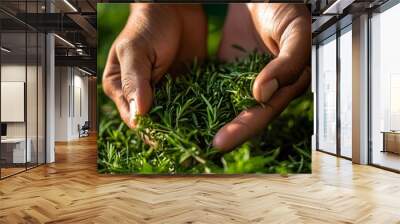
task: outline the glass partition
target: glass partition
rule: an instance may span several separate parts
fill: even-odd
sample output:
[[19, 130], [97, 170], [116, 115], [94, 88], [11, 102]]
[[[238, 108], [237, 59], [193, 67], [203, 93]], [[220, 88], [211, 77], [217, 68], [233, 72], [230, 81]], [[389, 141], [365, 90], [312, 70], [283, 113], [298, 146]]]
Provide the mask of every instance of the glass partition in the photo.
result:
[[[39, 106], [40, 108], [39, 99], [39, 77], [41, 72], [41, 59], [40, 55], [42, 54], [41, 49], [43, 35], [41, 35], [37, 30], [27, 27], [27, 51], [28, 55], [27, 60], [27, 96], [26, 100], [27, 108], [26, 106], [27, 116], [27, 150], [31, 152], [31, 161], [27, 165], [28, 168], [34, 167], [39, 164], [39, 158], [43, 156], [39, 152]], [[29, 13], [42, 13], [42, 4], [38, 1], [32, 1], [28, 3], [26, 11]], [[38, 20], [39, 17], [36, 16], [32, 18]], [[40, 21], [35, 21], [36, 24]]]
[[27, 52], [26, 43], [27, 39], [26, 32], [2, 32], [1, 37], [2, 54], [1, 61], [1, 110], [2, 140], [1, 138], [2, 178], [25, 170], [27, 162], [31, 162], [31, 158], [32, 152], [27, 144], [26, 137], [27, 132], [26, 119], [26, 87], [27, 69], [26, 63], [27, 59]]
[[[12, 175], [27, 170], [45, 162], [45, 70], [44, 68], [46, 55], [45, 50], [45, 35], [34, 28], [17, 19], [11, 14], [0, 11], [0, 44], [1, 48], [0, 67], [0, 88], [1, 92], [0, 103], [1, 138], [0, 151], [0, 179]], [[45, 1], [0, 1], [0, 7], [14, 8], [17, 16], [23, 16], [25, 12], [32, 13], [38, 13], [44, 10], [39, 5], [43, 5]]]
[[33, 167], [37, 165], [38, 155], [37, 148], [37, 131], [38, 121], [37, 119], [38, 115], [37, 106], [38, 90], [37, 86], [38, 72], [38, 65], [37, 67], [38, 59], [38, 51], [37, 46], [38, 36], [36, 32], [28, 32], [27, 35], [28, 40], [27, 53], [28, 51], [27, 74], [27, 79], [26, 83], [27, 87], [26, 101], [27, 125], [27, 150], [32, 152], [30, 154], [31, 157], [29, 163], [27, 163], [28, 168]]

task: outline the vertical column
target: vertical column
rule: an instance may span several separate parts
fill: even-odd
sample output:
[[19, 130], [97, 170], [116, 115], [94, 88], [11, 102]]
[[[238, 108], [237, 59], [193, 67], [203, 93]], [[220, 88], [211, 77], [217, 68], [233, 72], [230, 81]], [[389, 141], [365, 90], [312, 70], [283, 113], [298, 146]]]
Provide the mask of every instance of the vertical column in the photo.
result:
[[341, 80], [341, 76], [340, 49], [340, 39], [341, 33], [339, 29], [340, 28], [337, 28], [336, 35], [336, 155], [338, 156], [342, 156], [341, 153], [341, 115], [340, 110], [341, 110], [340, 106], [341, 98], [341, 91], [340, 86]]
[[354, 163], [363, 164], [368, 164], [368, 85], [368, 15], [365, 14], [353, 19], [352, 51], [353, 49], [352, 60], [353, 65], [352, 70], [353, 75], [352, 84], [352, 93], [353, 97], [352, 102], [352, 159]]
[[[46, 35], [46, 97], [46, 163], [50, 163], [55, 161], [55, 147], [54, 143], [55, 133], [55, 43], [54, 36], [51, 32]], [[47, 1], [46, 4], [47, 12], [54, 12], [54, 7], [51, 3], [51, 1]]]
[[314, 121], [313, 128], [312, 143], [312, 150], [316, 150], [316, 140], [317, 120], [317, 101], [316, 96], [317, 92], [316, 83], [317, 67], [316, 69], [317, 61], [316, 56], [317, 52], [316, 45], [312, 45], [312, 60], [311, 64], [312, 68], [312, 84], [311, 88], [313, 95], [313, 100], [314, 104], [313, 109]]

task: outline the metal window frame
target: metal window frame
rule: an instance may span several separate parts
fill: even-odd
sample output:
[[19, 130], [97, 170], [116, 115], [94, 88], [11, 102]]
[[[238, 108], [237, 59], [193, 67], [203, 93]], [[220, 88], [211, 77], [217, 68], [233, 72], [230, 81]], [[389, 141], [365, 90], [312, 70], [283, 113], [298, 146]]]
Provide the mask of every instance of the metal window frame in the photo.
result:
[[337, 134], [337, 153], [340, 157], [348, 160], [352, 160], [352, 157], [344, 156], [342, 153], [341, 142], [342, 144], [341, 134], [342, 130], [341, 121], [342, 121], [341, 116], [341, 104], [342, 100], [341, 95], [341, 86], [340, 88], [342, 74], [341, 59], [340, 55], [341, 53], [340, 48], [341, 42], [340, 38], [345, 34], [348, 32], [352, 32], [352, 23], [351, 23], [347, 25], [337, 30], [337, 36], [337, 86], [337, 127], [338, 125]]
[[[340, 37], [347, 32], [352, 32], [349, 28], [352, 24], [352, 23], [347, 24], [342, 27], [338, 24], [342, 21], [339, 20], [334, 26], [336, 27], [336, 32], [320, 40], [316, 44], [316, 102], [316, 150], [327, 154], [332, 155], [348, 160], [352, 161], [352, 158], [342, 155], [341, 151], [341, 128], [340, 105], [341, 101], [340, 96], [340, 79], [341, 75], [340, 58]], [[336, 102], [336, 152], [334, 153], [330, 152], [319, 147], [319, 111], [320, 109], [318, 105], [320, 101], [318, 91], [320, 83], [319, 76], [319, 55], [318, 50], [322, 42], [336, 41]], [[347, 17], [342, 19], [348, 19]], [[332, 40], [328, 39], [332, 38]], [[333, 38], [331, 37], [336, 36]]]
[[[320, 148], [319, 137], [320, 137], [319, 122], [319, 113], [320, 109], [319, 105], [320, 101], [319, 89], [320, 85], [319, 64], [320, 59], [319, 52], [320, 45], [325, 42], [336, 41], [338, 41], [336, 37], [333, 38], [336, 34], [337, 33], [330, 35], [323, 39], [319, 41], [316, 45], [316, 77], [316, 100], [317, 98], [316, 107], [316, 150], [322, 152], [332, 155], [336, 155], [336, 154]], [[328, 40], [331, 39], [333, 40]]]

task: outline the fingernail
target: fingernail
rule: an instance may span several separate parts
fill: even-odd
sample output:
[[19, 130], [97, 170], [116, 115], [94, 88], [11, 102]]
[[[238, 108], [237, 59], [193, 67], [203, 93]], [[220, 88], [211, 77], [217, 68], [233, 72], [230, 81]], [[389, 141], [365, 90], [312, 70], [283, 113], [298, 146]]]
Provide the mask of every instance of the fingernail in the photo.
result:
[[132, 123], [136, 120], [137, 108], [136, 102], [133, 98], [133, 100], [131, 100], [129, 104], [130, 112], [130, 122]]
[[261, 93], [261, 97], [263, 102], [268, 102], [268, 101], [271, 97], [276, 91], [279, 87], [279, 83], [278, 83], [277, 79], [273, 79], [269, 81], [268, 81], [264, 87], [262, 88]]

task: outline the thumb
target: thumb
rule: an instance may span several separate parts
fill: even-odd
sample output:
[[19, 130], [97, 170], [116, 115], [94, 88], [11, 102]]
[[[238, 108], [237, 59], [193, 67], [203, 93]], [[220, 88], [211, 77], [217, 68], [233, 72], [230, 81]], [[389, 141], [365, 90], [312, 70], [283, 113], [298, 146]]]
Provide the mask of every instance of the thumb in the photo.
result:
[[148, 50], [142, 46], [140, 47], [134, 47], [136, 44], [130, 41], [121, 43], [117, 48], [117, 55], [120, 63], [121, 73], [121, 81], [123, 94], [126, 100], [129, 104], [130, 122], [133, 126], [135, 125], [136, 115], [143, 115], [148, 112], [152, 104], [153, 96], [151, 84], [151, 68], [152, 68], [150, 60], [148, 56]]
[[294, 83], [298, 78], [304, 64], [296, 62], [289, 56], [279, 56], [274, 59], [268, 64], [263, 68], [257, 77], [253, 85], [253, 95], [258, 102], [267, 103], [272, 96], [278, 89]]

